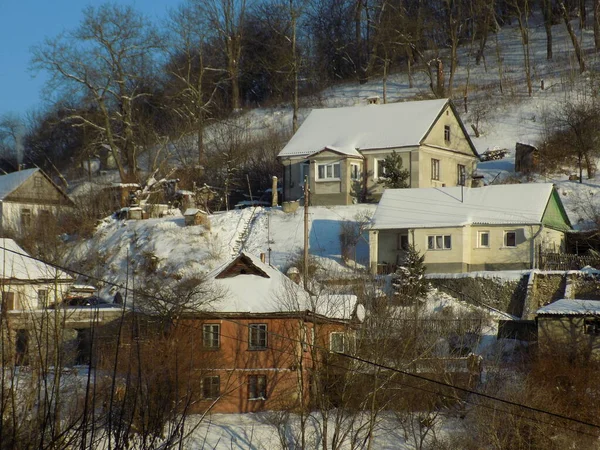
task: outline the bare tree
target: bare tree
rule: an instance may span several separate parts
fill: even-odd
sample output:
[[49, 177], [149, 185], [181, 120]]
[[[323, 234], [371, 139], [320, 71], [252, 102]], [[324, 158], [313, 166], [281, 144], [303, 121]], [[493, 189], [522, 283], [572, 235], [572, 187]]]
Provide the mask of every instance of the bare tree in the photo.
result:
[[123, 181], [136, 180], [138, 176], [137, 160], [135, 102], [150, 93], [145, 88], [144, 77], [152, 68], [153, 58], [161, 43], [159, 37], [146, 18], [128, 6], [105, 4], [97, 8], [89, 7], [84, 10], [84, 17], [79, 28], [50, 39], [33, 49], [33, 66], [38, 70], [48, 71], [52, 75], [47, 87], [51, 90], [58, 89], [91, 105], [97, 113], [87, 116], [76, 110], [66, 118], [76, 122], [74, 126], [88, 126], [99, 132], [103, 140], [109, 147], [117, 163], [120, 176]]
[[550, 137], [554, 145], [561, 145], [563, 154], [565, 149], [576, 158], [576, 162], [579, 172], [579, 182], [583, 183], [583, 169], [585, 165], [589, 177], [594, 176], [595, 168], [592, 157], [596, 154], [600, 137], [598, 130], [600, 130], [600, 111], [594, 99], [567, 99], [549, 116], [548, 122]]
[[230, 86], [230, 101], [232, 110], [235, 112], [239, 111], [241, 103], [239, 82], [240, 80], [240, 67], [242, 52], [242, 45], [247, 4], [247, 0], [210, 0], [197, 2], [202, 7], [210, 25], [221, 43], [221, 48], [224, 54], [226, 61], [226, 70], [228, 75]]
[[171, 12], [168, 25], [171, 31], [171, 58], [166, 68], [170, 82], [168, 88], [174, 90], [172, 97], [177, 116], [183, 119], [187, 125], [182, 131], [183, 133], [192, 132], [195, 136], [199, 167], [206, 165], [205, 156], [204, 130], [212, 108], [215, 95], [219, 86], [218, 82], [211, 83], [210, 75], [222, 70], [212, 66], [206, 61], [206, 55], [208, 43], [208, 20], [198, 2], [190, 0]]

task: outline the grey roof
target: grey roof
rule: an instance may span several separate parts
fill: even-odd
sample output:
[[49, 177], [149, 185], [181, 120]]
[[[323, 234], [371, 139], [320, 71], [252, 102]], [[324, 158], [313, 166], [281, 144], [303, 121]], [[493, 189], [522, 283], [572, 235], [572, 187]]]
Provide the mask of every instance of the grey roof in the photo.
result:
[[448, 99], [431, 100], [337, 108], [313, 109], [296, 133], [279, 154], [278, 157], [307, 156], [327, 148], [351, 156], [359, 156], [358, 150], [393, 148], [419, 145], [439, 115], [448, 103]]
[[400, 189], [386, 189], [373, 216], [373, 229], [394, 229], [417, 228], [452, 227], [470, 224], [540, 224], [554, 186], [549, 183], [531, 183], [529, 184], [497, 185], [474, 188], [448, 187], [440, 188]]
[[2, 200], [16, 189], [35, 173], [40, 170], [38, 168], [29, 169], [23, 170], [0, 176], [0, 200]]

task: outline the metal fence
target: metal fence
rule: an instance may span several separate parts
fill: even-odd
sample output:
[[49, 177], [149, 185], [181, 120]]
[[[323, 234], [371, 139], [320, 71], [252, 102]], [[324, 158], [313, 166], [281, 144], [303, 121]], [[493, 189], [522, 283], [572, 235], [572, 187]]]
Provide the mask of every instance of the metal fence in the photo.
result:
[[563, 253], [546, 252], [542, 251], [540, 253], [540, 269], [545, 270], [578, 270], [586, 266], [600, 267], [600, 260], [597, 256], [591, 255], [582, 255]]

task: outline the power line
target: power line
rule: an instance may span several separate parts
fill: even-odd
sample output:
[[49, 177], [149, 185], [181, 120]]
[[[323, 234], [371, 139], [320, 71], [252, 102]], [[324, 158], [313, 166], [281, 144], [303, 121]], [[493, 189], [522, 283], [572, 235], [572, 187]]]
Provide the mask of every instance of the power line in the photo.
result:
[[[600, 425], [585, 421], [561, 414], [512, 401], [459, 386], [429, 378], [382, 364], [378, 363], [351, 354], [335, 352], [340, 356], [349, 359], [423, 381], [432, 383], [443, 387], [457, 390], [462, 392], [523, 409], [579, 424], [595, 428], [600, 429]], [[98, 277], [91, 276], [82, 272], [67, 268], [58, 264], [52, 263], [39, 258], [0, 246], [2, 250], [46, 264], [57, 269], [69, 272], [111, 285], [142, 296], [169, 303], [173, 303], [167, 299], [148, 294]], [[302, 341], [302, 340], [283, 335], [267, 330], [269, 335], [290, 341], [296, 343], [307, 345], [311, 345], [315, 349], [330, 353], [329, 349]], [[217, 316], [221, 320], [232, 323], [249, 329], [250, 325], [222, 316]], [[446, 396], [445, 394], [436, 392], [436, 395]], [[201, 331], [199, 328], [191, 327], [197, 330]], [[476, 404], [476, 406], [484, 406], [482, 405]]]

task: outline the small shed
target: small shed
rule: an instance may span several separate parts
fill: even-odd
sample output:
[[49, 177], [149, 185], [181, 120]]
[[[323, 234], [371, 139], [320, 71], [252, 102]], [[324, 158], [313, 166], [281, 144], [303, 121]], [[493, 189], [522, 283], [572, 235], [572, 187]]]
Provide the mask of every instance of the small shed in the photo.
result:
[[527, 174], [535, 170], [538, 163], [539, 155], [538, 149], [534, 146], [528, 144], [520, 143], [516, 143], [515, 152], [515, 172]]
[[205, 228], [210, 229], [210, 222], [208, 218], [208, 214], [204, 211], [196, 208], [188, 208], [184, 213], [185, 226], [203, 225]]
[[554, 353], [561, 351], [566, 351], [571, 354], [600, 361], [600, 301], [594, 300], [570, 299], [561, 299], [537, 310], [538, 345], [541, 352]]

